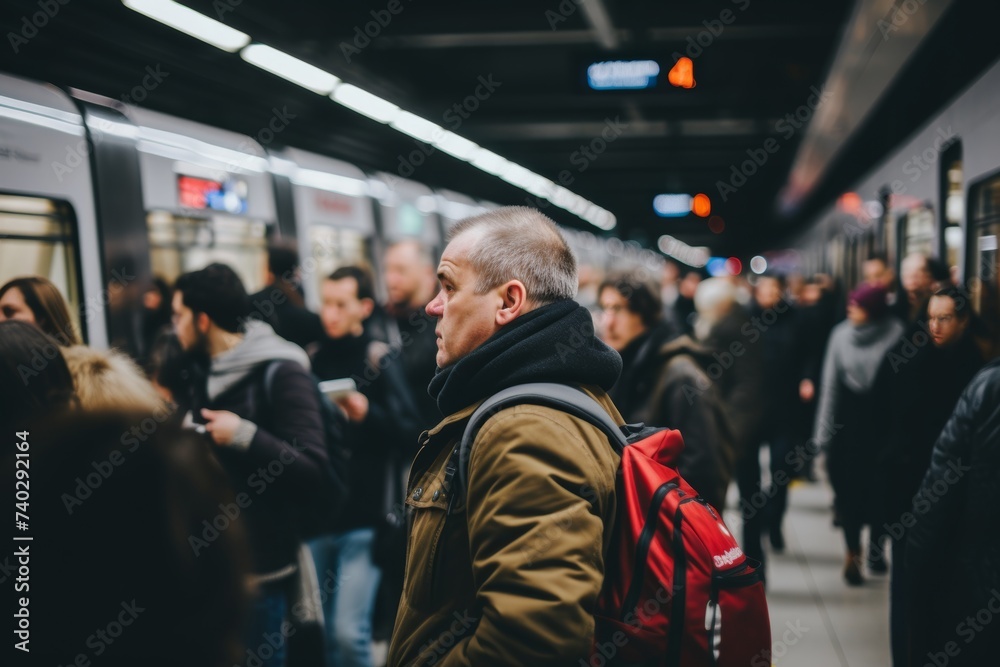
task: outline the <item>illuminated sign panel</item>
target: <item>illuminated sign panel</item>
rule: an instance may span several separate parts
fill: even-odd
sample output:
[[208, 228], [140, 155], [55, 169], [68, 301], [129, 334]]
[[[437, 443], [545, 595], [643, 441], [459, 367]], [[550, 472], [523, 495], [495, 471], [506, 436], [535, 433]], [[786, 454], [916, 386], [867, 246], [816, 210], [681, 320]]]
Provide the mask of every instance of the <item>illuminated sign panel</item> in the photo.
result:
[[221, 181], [207, 179], [183, 175], [178, 175], [178, 194], [180, 206], [184, 208], [217, 210], [237, 214], [247, 212], [247, 185], [245, 181], [232, 179]]
[[637, 60], [635, 61], [609, 61], [594, 63], [589, 66], [587, 70], [588, 85], [595, 90], [630, 90], [651, 88], [656, 85], [660, 69], [659, 65], [654, 60]]

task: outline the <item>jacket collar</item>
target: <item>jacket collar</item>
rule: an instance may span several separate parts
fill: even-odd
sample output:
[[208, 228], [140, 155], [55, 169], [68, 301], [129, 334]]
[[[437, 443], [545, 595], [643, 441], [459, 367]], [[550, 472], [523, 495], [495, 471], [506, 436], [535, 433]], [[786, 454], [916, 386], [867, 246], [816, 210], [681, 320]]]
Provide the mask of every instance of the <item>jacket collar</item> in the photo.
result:
[[438, 435], [443, 430], [451, 425], [468, 419], [485, 399], [478, 401], [448, 416], [427, 432], [427, 435], [431, 437]]

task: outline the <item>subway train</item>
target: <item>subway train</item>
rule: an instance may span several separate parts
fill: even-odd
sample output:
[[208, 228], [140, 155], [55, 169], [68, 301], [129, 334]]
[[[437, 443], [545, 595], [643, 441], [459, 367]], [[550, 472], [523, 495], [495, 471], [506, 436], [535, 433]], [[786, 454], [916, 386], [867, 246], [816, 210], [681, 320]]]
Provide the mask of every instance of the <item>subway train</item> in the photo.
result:
[[[266, 148], [250, 137], [80, 91], [0, 74], [0, 285], [17, 275], [42, 275], [53, 281], [67, 298], [77, 326], [88, 345], [118, 347], [139, 358], [145, 353], [140, 318], [143, 294], [158, 276], [171, 283], [181, 274], [219, 260], [233, 266], [251, 293], [265, 286], [268, 243], [276, 241], [296, 246], [302, 259], [306, 305], [317, 308], [319, 282], [340, 265], [362, 263], [378, 271], [383, 248], [396, 241], [413, 237], [437, 254], [442, 250], [447, 230], [459, 220], [498, 206], [387, 173], [367, 173], [352, 164], [292, 147]], [[603, 270], [641, 263], [657, 272], [663, 257], [634, 243], [565, 228], [564, 232], [580, 261]]]
[[862, 262], [874, 253], [884, 254], [899, 274], [901, 259], [910, 253], [919, 252], [942, 261], [951, 270], [953, 281], [968, 286], [975, 309], [992, 327], [1000, 323], [1000, 259], [996, 250], [1000, 231], [1000, 105], [1000, 61], [987, 69], [968, 87], [827, 207], [790, 245], [802, 273], [824, 272], [834, 276], [848, 289], [860, 279]]

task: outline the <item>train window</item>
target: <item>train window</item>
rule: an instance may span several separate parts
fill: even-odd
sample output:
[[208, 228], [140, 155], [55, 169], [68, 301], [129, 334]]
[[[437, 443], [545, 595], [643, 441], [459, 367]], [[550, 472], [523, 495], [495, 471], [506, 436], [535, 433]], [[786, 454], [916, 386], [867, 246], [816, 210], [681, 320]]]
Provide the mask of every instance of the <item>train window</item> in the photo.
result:
[[967, 273], [975, 307], [994, 331], [1000, 326], [1000, 256], [998, 256], [998, 238], [1000, 238], [1000, 173], [970, 188], [970, 209], [971, 219], [968, 226], [970, 237]]
[[318, 293], [323, 280], [341, 266], [356, 265], [372, 266], [373, 250], [371, 238], [356, 230], [315, 224], [309, 226], [309, 236], [311, 253], [316, 263], [314, 273]]
[[0, 194], [0, 286], [15, 277], [35, 275], [47, 278], [56, 286], [67, 301], [74, 326], [82, 333], [80, 318], [82, 301], [78, 272], [77, 244], [75, 233], [75, 216], [70, 204], [44, 198], [4, 194]]
[[183, 273], [200, 269], [214, 262], [224, 263], [232, 267], [242, 280], [248, 293], [256, 292], [265, 286], [267, 266], [267, 225], [263, 222], [221, 215], [216, 215], [206, 218], [182, 216], [163, 211], [152, 211], [147, 216], [153, 274], [162, 277], [171, 283]]
[[899, 246], [899, 253], [897, 257], [897, 264], [901, 263], [903, 258], [912, 253], [919, 253], [929, 257], [935, 256], [935, 225], [933, 211], [928, 206], [918, 206], [909, 210], [899, 218], [900, 233]]
[[963, 240], [962, 225], [965, 209], [965, 202], [963, 192], [963, 173], [962, 144], [957, 139], [944, 150], [940, 162], [940, 189], [943, 201], [940, 213], [941, 218], [940, 223], [939, 255], [951, 269], [955, 276], [960, 263]]

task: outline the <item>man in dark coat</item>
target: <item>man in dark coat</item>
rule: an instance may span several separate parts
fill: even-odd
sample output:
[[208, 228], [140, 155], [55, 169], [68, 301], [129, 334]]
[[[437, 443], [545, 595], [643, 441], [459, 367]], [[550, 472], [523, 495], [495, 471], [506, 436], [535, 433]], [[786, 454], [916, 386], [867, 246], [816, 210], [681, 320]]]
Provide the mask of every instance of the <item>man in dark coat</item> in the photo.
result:
[[603, 281], [598, 291], [602, 314], [602, 339], [622, 356], [623, 373], [609, 393], [626, 420], [631, 423], [638, 422], [681, 430], [685, 445], [677, 462], [678, 470], [688, 483], [715, 508], [724, 508], [726, 490], [731, 477], [728, 453], [732, 445], [717, 391], [701, 366], [712, 362], [711, 355], [687, 336], [677, 337], [670, 323], [658, 321], [662, 311], [660, 297], [654, 286], [631, 274], [617, 274]]
[[935, 294], [929, 301], [927, 322], [919, 321], [910, 326], [899, 342], [890, 349], [880, 367], [873, 390], [880, 432], [871, 441], [884, 447], [877, 457], [883, 470], [881, 489], [883, 497], [882, 509], [885, 529], [893, 540], [893, 561], [891, 587], [891, 627], [894, 662], [898, 665], [906, 664], [903, 658], [907, 628], [904, 596], [906, 527], [901, 521], [911, 508], [914, 495], [929, 467], [934, 443], [951, 414], [960, 394], [984, 363], [970, 332], [971, 308], [969, 296], [957, 288], [948, 288]]
[[324, 609], [327, 623], [327, 667], [342, 665], [372, 665], [371, 644], [372, 622], [376, 595], [384, 570], [397, 559], [401, 568], [403, 554], [377, 553], [375, 547], [378, 530], [386, 531], [386, 518], [401, 501], [400, 459], [414, 452], [418, 418], [399, 366], [399, 350], [372, 339], [363, 324], [374, 308], [374, 284], [370, 273], [357, 266], [341, 267], [321, 283], [321, 313], [325, 334], [324, 339], [311, 349], [314, 373], [322, 380], [352, 378], [358, 388], [334, 399], [347, 415], [350, 423], [348, 434], [353, 450], [350, 465], [351, 494], [332, 534], [320, 537], [310, 542], [322, 590], [332, 591]]
[[996, 359], [979, 372], [965, 389], [933, 447], [930, 466], [915, 497], [911, 514], [903, 519], [910, 527], [905, 551], [908, 606], [911, 621], [909, 657], [913, 665], [946, 664], [950, 667], [978, 667], [995, 664], [1000, 651], [1000, 633], [997, 629], [1000, 613], [1000, 535], [995, 528], [1000, 525], [1000, 361]]
[[267, 287], [250, 296], [251, 308], [273, 327], [274, 331], [283, 338], [304, 348], [323, 337], [319, 316], [306, 308], [300, 289], [299, 267], [298, 254], [294, 249], [286, 246], [276, 245], [268, 249], [268, 266]]
[[[245, 636], [246, 645], [256, 651], [264, 636], [281, 635], [281, 625], [287, 610], [286, 589], [293, 574], [300, 540], [299, 517], [327, 506], [332, 513], [338, 499], [330, 479], [324, 427], [314, 383], [308, 372], [308, 358], [301, 348], [277, 336], [268, 324], [252, 317], [245, 288], [231, 267], [215, 263], [204, 269], [182, 275], [177, 281], [172, 305], [177, 338], [184, 351], [202, 356], [207, 373], [192, 383], [192, 417], [212, 437], [217, 455], [233, 486], [250, 542], [250, 556], [257, 594]], [[212, 547], [213, 536], [207, 532], [188, 540], [195, 554]], [[284, 644], [263, 664], [284, 665]], [[264, 388], [265, 371], [276, 363], [270, 390]]]
[[406, 384], [415, 403], [420, 418], [420, 429], [428, 428], [440, 421], [441, 415], [436, 403], [427, 391], [427, 386], [436, 372], [435, 358], [437, 351], [434, 319], [423, 310], [433, 297], [437, 282], [434, 261], [430, 253], [417, 240], [406, 240], [394, 244], [387, 249], [384, 258], [385, 279], [388, 296], [385, 310], [397, 330], [399, 341], [389, 341], [400, 349], [400, 361]]
[[[798, 312], [784, 297], [784, 280], [778, 275], [764, 275], [759, 278], [754, 290], [754, 299], [750, 309], [749, 328], [743, 328], [747, 345], [759, 345], [765, 371], [760, 377], [764, 412], [757, 451], [764, 444], [768, 444], [771, 478], [771, 484], [764, 494], [768, 501], [762, 509], [769, 533], [770, 542], [775, 551], [780, 552], [786, 548], [781, 525], [787, 508], [788, 486], [795, 471], [793, 464], [794, 450], [798, 433], [796, 427], [801, 408], [800, 395], [800, 383], [806, 378], [805, 357], [802, 350], [802, 324]], [[749, 475], [759, 477], [759, 457], [751, 456], [743, 462], [758, 471]]]

